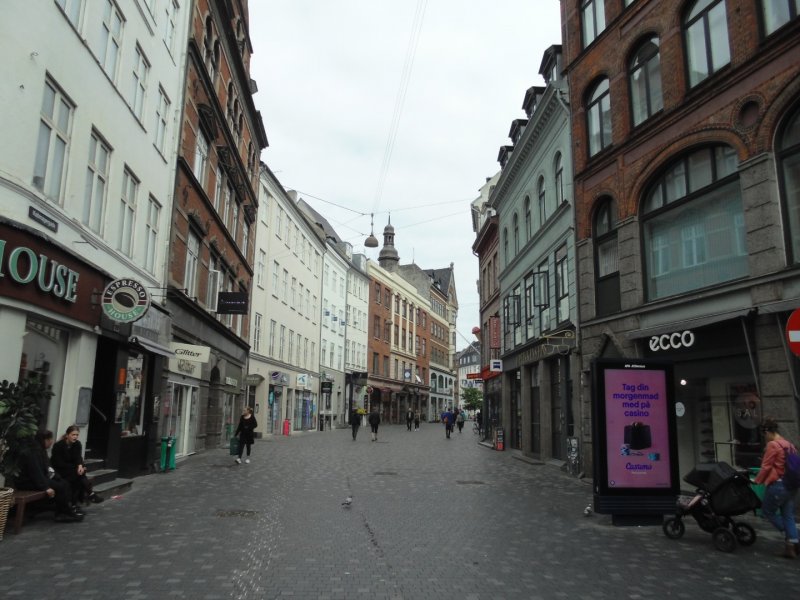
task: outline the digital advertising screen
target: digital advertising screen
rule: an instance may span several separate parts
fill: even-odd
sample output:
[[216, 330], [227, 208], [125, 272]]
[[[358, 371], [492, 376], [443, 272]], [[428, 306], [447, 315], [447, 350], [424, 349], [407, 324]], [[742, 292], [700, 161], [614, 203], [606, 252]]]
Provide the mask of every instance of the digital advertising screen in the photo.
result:
[[623, 361], [597, 360], [593, 365], [593, 401], [595, 405], [595, 479], [599, 492], [612, 495], [673, 493], [678, 489], [677, 470], [676, 426], [671, 364], [655, 361]]

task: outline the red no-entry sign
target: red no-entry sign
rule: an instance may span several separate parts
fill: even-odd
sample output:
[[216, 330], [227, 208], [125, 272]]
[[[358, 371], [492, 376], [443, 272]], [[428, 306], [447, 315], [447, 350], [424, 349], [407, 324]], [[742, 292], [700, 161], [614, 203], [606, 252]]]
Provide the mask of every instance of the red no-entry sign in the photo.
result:
[[792, 313], [789, 318], [787, 323], [786, 330], [787, 337], [790, 350], [796, 355], [800, 357], [800, 309], [796, 309]]

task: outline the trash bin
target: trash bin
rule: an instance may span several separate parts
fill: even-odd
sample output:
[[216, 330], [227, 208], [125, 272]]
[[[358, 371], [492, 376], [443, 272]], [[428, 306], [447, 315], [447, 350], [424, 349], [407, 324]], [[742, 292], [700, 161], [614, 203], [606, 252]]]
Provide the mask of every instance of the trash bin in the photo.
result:
[[177, 438], [172, 436], [161, 437], [160, 469], [163, 473], [168, 470], [173, 470], [176, 468], [175, 463], [176, 444]]
[[238, 455], [239, 447], [239, 440], [236, 436], [229, 439], [229, 452], [231, 456]]

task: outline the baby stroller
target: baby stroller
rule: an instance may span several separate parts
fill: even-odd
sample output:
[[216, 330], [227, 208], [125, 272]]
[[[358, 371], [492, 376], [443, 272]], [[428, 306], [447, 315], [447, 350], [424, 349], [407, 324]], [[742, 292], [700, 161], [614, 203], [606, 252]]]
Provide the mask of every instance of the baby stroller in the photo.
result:
[[760, 508], [761, 502], [751, 488], [749, 479], [746, 473], [737, 471], [725, 462], [698, 464], [683, 480], [696, 487], [698, 491], [690, 500], [678, 500], [676, 515], [667, 519], [662, 526], [664, 534], [671, 539], [679, 539], [685, 534], [684, 516], [690, 515], [695, 519], [702, 530], [712, 534], [713, 542], [717, 550], [731, 553], [736, 547], [737, 542], [744, 546], [752, 545], [756, 539], [755, 530], [747, 523], [734, 521], [731, 517], [744, 514]]

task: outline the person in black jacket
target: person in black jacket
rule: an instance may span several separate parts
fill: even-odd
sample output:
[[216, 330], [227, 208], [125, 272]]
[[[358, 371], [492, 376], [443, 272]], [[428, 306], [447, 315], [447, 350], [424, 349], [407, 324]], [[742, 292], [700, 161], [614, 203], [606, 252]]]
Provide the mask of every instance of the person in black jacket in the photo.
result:
[[376, 408], [372, 408], [372, 410], [368, 417], [368, 421], [371, 427], [372, 435], [372, 441], [377, 441], [378, 427], [381, 421], [380, 416]]
[[241, 464], [243, 452], [246, 445], [247, 456], [244, 462], [250, 464], [251, 446], [254, 442], [254, 430], [257, 426], [257, 421], [253, 415], [253, 411], [251, 407], [245, 407], [234, 435], [239, 437], [239, 447], [238, 456], [236, 460], [236, 464]]
[[94, 492], [92, 484], [87, 475], [87, 470], [83, 458], [83, 452], [81, 443], [78, 439], [80, 432], [79, 426], [73, 425], [68, 427], [61, 439], [53, 445], [51, 453], [51, 464], [56, 473], [63, 479], [69, 483], [73, 494], [72, 501], [76, 503], [83, 502], [87, 499], [92, 502], [97, 503], [103, 502], [103, 498]]
[[353, 409], [350, 416], [350, 422], [352, 430], [352, 437], [353, 441], [356, 441], [358, 431], [361, 424], [361, 415], [357, 409]]
[[20, 473], [15, 480], [15, 484], [18, 489], [45, 491], [48, 497], [54, 500], [56, 508], [55, 515], [55, 520], [61, 522], [77, 522], [83, 520], [83, 515], [70, 505], [71, 491], [69, 483], [60, 478], [56, 473], [51, 474], [46, 450], [53, 444], [53, 435], [51, 431], [39, 431], [35, 436], [23, 442], [24, 446], [20, 454]]

